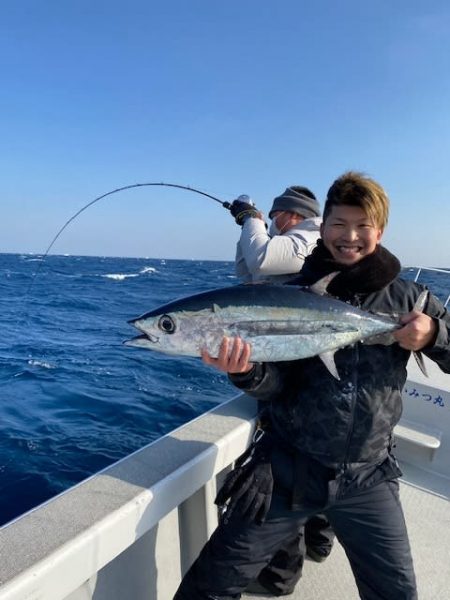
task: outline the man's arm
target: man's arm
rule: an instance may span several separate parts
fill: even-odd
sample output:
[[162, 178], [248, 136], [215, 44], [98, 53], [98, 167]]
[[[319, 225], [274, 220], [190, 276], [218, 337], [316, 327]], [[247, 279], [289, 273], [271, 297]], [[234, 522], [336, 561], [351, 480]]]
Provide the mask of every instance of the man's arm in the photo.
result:
[[266, 231], [264, 221], [257, 218], [250, 218], [244, 224], [240, 239], [240, 248], [248, 269], [254, 275], [281, 275], [299, 272], [303, 266], [305, 257], [311, 252], [319, 236], [319, 232], [307, 231], [300, 233], [296, 227], [282, 235], [277, 235], [271, 238]]
[[252, 282], [252, 276], [247, 266], [245, 259], [243, 255], [241, 245], [239, 240], [236, 246], [235, 267], [235, 271], [237, 278], [243, 282]]

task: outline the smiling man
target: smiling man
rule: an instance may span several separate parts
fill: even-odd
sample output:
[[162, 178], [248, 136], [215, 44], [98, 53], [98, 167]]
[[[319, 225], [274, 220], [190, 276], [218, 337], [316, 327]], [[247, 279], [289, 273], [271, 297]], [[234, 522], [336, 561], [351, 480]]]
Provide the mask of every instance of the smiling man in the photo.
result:
[[[321, 227], [321, 238], [326, 241], [326, 246], [334, 258], [341, 265], [349, 266], [374, 252], [380, 240], [388, 219], [388, 203], [376, 203], [377, 196], [382, 193], [382, 188], [375, 181], [370, 181], [362, 191], [355, 174], [338, 179], [328, 193], [328, 197], [333, 197], [333, 193], [342, 194], [351, 198], [355, 205], [348, 204], [336, 205], [328, 203], [324, 213], [324, 221]], [[367, 200], [365, 210], [360, 205], [362, 192], [367, 195]]]
[[318, 357], [279, 363], [249, 363], [250, 345], [241, 339], [224, 339], [217, 360], [204, 352], [204, 362], [228, 373], [234, 385], [268, 405], [269, 427], [254, 445], [261, 458], [254, 465], [255, 496], [262, 495], [267, 509], [257, 522], [245, 518], [245, 513], [236, 507], [228, 519], [223, 520], [184, 579], [175, 600], [237, 600], [248, 583], [270, 559], [274, 552], [314, 514], [323, 513], [329, 520], [350, 562], [362, 600], [416, 600], [417, 594], [413, 564], [405, 522], [399, 497], [398, 477], [402, 474], [392, 453], [393, 429], [402, 413], [402, 394], [410, 352], [420, 350], [446, 373], [450, 373], [450, 316], [439, 300], [429, 293], [423, 313], [414, 309], [425, 288], [400, 277], [400, 263], [380, 242], [388, 218], [389, 202], [383, 187], [363, 174], [350, 172], [339, 177], [328, 191], [321, 231], [322, 238], [306, 261], [298, 283], [310, 285], [328, 274], [338, 272], [327, 288], [329, 293], [367, 311], [401, 315], [403, 326], [394, 333], [395, 342], [387, 345], [357, 343], [336, 351], [335, 358], [340, 380], [331, 375]]

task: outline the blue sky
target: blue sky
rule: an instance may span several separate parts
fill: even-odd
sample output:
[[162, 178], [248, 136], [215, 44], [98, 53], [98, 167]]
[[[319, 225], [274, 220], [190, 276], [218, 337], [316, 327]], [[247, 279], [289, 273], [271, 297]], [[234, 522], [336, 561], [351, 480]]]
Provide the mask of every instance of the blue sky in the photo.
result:
[[[292, 184], [308, 185], [322, 202], [333, 179], [347, 169], [362, 170], [381, 182], [391, 198], [391, 219], [383, 241], [407, 265], [418, 264], [450, 267], [450, 12], [448, 2], [384, 1], [227, 0], [104, 1], [100, 0], [3, 0], [0, 24], [1, 85], [0, 90], [0, 252], [42, 252], [63, 223], [84, 204], [109, 190], [134, 183], [163, 181], [194, 186], [228, 201], [243, 193], [250, 194], [266, 213], [273, 197]], [[232, 259], [239, 230], [228, 213], [215, 202], [188, 192], [144, 187], [107, 198], [82, 214], [63, 234], [53, 249], [53, 253], [217, 259]]]

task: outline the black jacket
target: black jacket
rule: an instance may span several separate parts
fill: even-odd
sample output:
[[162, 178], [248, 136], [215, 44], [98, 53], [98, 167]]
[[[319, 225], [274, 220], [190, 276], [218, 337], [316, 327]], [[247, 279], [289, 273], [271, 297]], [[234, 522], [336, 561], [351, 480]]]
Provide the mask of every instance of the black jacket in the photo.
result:
[[[318, 357], [282, 363], [258, 363], [248, 375], [230, 375], [231, 381], [239, 388], [258, 399], [269, 403], [269, 417], [274, 433], [280, 437], [286, 445], [334, 469], [379, 463], [386, 457], [391, 441], [392, 432], [402, 413], [401, 392], [407, 376], [406, 366], [411, 353], [395, 343], [387, 346], [358, 344], [336, 351], [335, 360], [340, 380], [334, 378]], [[397, 277], [381, 291], [352, 297], [351, 303], [368, 311], [389, 314], [400, 314], [410, 312], [424, 287]], [[444, 372], [450, 373], [450, 349], [449, 345], [450, 317], [440, 302], [430, 294], [424, 312], [438, 322], [438, 332], [433, 345], [423, 350], [424, 354], [437, 363]]]

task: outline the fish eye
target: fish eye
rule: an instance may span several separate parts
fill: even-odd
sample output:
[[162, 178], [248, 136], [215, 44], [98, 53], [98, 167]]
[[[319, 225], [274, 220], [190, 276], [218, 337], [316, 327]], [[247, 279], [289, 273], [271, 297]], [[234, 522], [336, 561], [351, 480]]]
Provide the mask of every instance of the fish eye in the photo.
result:
[[158, 325], [159, 328], [166, 333], [170, 334], [175, 332], [176, 328], [176, 326], [174, 320], [168, 315], [162, 315], [159, 320]]

